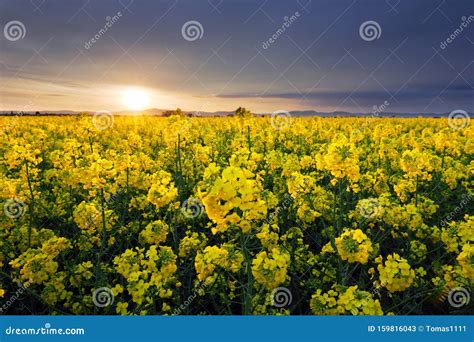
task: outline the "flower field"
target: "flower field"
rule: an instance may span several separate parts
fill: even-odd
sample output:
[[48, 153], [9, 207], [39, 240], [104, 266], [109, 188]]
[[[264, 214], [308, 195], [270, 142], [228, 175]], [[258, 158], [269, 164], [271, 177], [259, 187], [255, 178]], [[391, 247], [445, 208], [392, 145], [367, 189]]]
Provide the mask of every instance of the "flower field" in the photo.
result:
[[473, 312], [469, 300], [474, 279], [474, 218], [472, 201], [474, 138], [473, 125], [455, 129], [444, 119], [284, 118], [278, 121], [269, 118], [107, 117], [78, 116], [74, 117], [1, 117], [2, 141], [0, 147], [0, 184], [2, 207], [0, 218], [0, 314], [240, 315], [245, 314], [321, 315], [462, 314]]

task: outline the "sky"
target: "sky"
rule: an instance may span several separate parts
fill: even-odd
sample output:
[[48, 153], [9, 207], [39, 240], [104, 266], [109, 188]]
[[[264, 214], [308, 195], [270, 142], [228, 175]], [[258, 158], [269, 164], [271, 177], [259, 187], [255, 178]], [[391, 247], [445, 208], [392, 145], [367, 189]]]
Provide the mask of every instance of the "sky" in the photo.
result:
[[28, 111], [63, 110], [86, 111], [114, 111], [149, 108], [173, 109], [178, 107], [192, 111], [230, 111], [242, 106], [259, 113], [297, 110], [373, 112], [376, 107], [390, 112], [427, 113], [444, 113], [459, 109], [474, 113], [474, 0], [158, 0], [0, 0], [0, 110]]

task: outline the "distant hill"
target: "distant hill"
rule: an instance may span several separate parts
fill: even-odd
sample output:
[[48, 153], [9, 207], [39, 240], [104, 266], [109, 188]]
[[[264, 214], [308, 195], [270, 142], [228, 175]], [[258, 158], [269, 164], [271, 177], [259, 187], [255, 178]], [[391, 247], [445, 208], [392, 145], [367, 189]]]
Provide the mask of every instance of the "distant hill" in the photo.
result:
[[309, 110], [311, 111], [292, 111], [290, 112], [292, 116], [299, 116], [303, 117], [308, 116], [331, 117], [348, 117], [361, 116], [365, 117], [367, 116], [390, 117], [408, 118], [425, 117], [433, 117], [435, 118], [448, 117], [450, 113], [405, 113], [387, 112], [383, 112], [375, 114], [371, 113], [354, 113], [341, 111], [333, 112], [320, 112]]
[[[290, 111], [290, 114], [295, 117], [309, 117], [313, 116], [322, 117], [366, 117], [371, 116], [386, 117], [409, 118], [426, 117], [437, 118], [448, 117], [450, 113], [407, 113], [383, 112], [375, 114], [370, 113], [355, 113], [342, 111], [332, 112], [320, 112], [312, 110], [308, 110], [304, 111]], [[91, 115], [95, 113], [95, 111], [76, 111], [66, 110], [56, 111], [28, 111], [24, 112], [12, 111], [0, 111], [0, 116], [21, 115], [26, 115], [30, 116], [41, 115], [78, 115], [81, 113], [90, 113]], [[173, 110], [163, 109], [152, 108], [141, 111], [123, 111], [113, 112], [114, 115], [126, 116], [131, 115], [160, 116], [167, 116]], [[186, 115], [200, 117], [232, 116], [235, 112], [231, 111], [205, 112], [197, 111], [183, 111]], [[270, 116], [272, 113], [257, 113], [257, 115], [266, 116]], [[471, 112], [469, 115], [472, 116]]]

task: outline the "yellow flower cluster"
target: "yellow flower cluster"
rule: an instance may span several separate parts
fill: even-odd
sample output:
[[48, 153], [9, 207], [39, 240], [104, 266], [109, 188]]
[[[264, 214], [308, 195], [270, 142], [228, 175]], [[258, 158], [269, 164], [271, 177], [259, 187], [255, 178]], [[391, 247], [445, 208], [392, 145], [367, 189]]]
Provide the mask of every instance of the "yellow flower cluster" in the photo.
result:
[[405, 172], [405, 177], [409, 179], [418, 179], [419, 181], [426, 180], [430, 180], [432, 176], [431, 172], [439, 165], [440, 161], [438, 157], [433, 155], [427, 151], [424, 151], [417, 149], [411, 150], [404, 151], [401, 157], [400, 161], [400, 165], [401, 169]]
[[[352, 183], [356, 183], [360, 178], [359, 155], [359, 151], [354, 143], [349, 141], [349, 139], [343, 134], [339, 134], [335, 137], [334, 142], [329, 144], [325, 153], [318, 155], [317, 160], [317, 164], [319, 168], [329, 171], [334, 178], [331, 180], [332, 184], [336, 184], [338, 180], [347, 177]], [[358, 191], [357, 186], [353, 186], [353, 190]]]
[[202, 249], [206, 246], [207, 240], [206, 236], [202, 233], [192, 232], [188, 231], [186, 236], [180, 241], [179, 250], [179, 256], [185, 258]]
[[380, 275], [379, 279], [381, 284], [385, 287], [391, 292], [404, 291], [412, 285], [415, 278], [415, 272], [408, 263], [407, 260], [395, 253], [388, 256], [384, 264], [381, 257], [378, 258], [379, 265], [377, 267]]
[[157, 245], [163, 243], [166, 239], [169, 231], [169, 227], [166, 223], [161, 220], [157, 220], [148, 224], [145, 229], [140, 232], [140, 238], [147, 244], [152, 245], [156, 244]]
[[[189, 118], [180, 111], [169, 117], [114, 117], [113, 129], [97, 130], [88, 114], [71, 117], [38, 117], [0, 118], [0, 126], [5, 128], [0, 151], [0, 191], [2, 214], [0, 218], [0, 297], [14, 294], [20, 281], [27, 289], [6, 314], [27, 314], [26, 307], [36, 314], [161, 314], [364, 314], [438, 314], [433, 308], [441, 307], [448, 313], [470, 314], [469, 307], [451, 308], [445, 300], [450, 289], [469, 286], [474, 282], [472, 192], [474, 125], [452, 131], [446, 119], [293, 118], [290, 126], [283, 130], [274, 130], [268, 117], [253, 117], [243, 110], [245, 117]], [[288, 287], [294, 301], [286, 307], [276, 307], [271, 294], [277, 287]], [[116, 298], [110, 306], [99, 308], [94, 305], [94, 291], [105, 286]]]
[[381, 305], [378, 299], [373, 299], [371, 294], [369, 292], [359, 290], [357, 286], [351, 286], [344, 290], [338, 286], [334, 286], [332, 289], [325, 293], [320, 289], [317, 290], [315, 294], [312, 295], [310, 305], [312, 312], [317, 315], [344, 315], [348, 314], [355, 315], [383, 315]]
[[178, 191], [173, 182], [171, 174], [165, 171], [161, 170], [152, 176], [152, 184], [149, 190], [147, 197], [148, 201], [155, 205], [158, 209], [169, 204], [177, 198]]
[[[74, 220], [80, 228], [88, 233], [94, 234], [96, 232], [102, 230], [102, 215], [100, 206], [92, 203], [81, 202], [75, 209], [73, 214]], [[112, 210], [106, 209], [105, 208], [104, 213], [106, 217], [106, 228], [108, 231], [115, 220], [115, 216]]]
[[347, 230], [339, 237], [335, 238], [335, 244], [337, 248], [338, 253], [342, 260], [346, 260], [351, 263], [358, 262], [365, 265], [368, 261], [370, 254], [373, 250], [371, 241], [367, 235], [363, 233], [359, 228], [354, 230]]
[[277, 287], [288, 280], [287, 272], [290, 261], [290, 255], [286, 252], [282, 251], [277, 248], [273, 248], [270, 252], [264, 251], [258, 253], [252, 262], [252, 273], [258, 283], [269, 289], [273, 289]]
[[15, 259], [10, 262], [12, 268], [20, 269], [20, 278], [22, 282], [27, 282], [41, 284], [49, 280], [56, 272], [58, 268], [58, 262], [54, 259], [57, 257], [63, 252], [69, 249], [71, 246], [70, 242], [65, 238], [61, 237], [53, 237], [43, 243], [40, 249], [31, 249], [25, 252]]
[[454, 252], [459, 253], [462, 247], [467, 243], [474, 243], [474, 235], [473, 231], [474, 223], [474, 216], [465, 215], [465, 221], [458, 222], [454, 221], [449, 223], [448, 227], [441, 229], [441, 239], [446, 246], [446, 250], [450, 252]]
[[330, 212], [331, 204], [330, 193], [322, 187], [317, 185], [317, 183], [314, 177], [303, 175], [298, 172], [293, 172], [287, 182], [288, 191], [292, 198], [292, 204], [297, 210], [297, 217], [305, 223], [312, 223], [319, 217], [326, 215]]
[[199, 281], [204, 281], [208, 284], [212, 283], [215, 281], [219, 274], [215, 272], [218, 269], [222, 269], [231, 272], [238, 272], [242, 265], [244, 258], [241, 252], [237, 251], [230, 245], [223, 245], [222, 247], [214, 246], [209, 246], [205, 248], [203, 252], [198, 252], [195, 259], [195, 267]]
[[469, 280], [472, 283], [474, 283], [474, 245], [470, 244], [465, 244], [462, 249], [461, 253], [458, 255], [457, 260], [460, 266], [461, 266], [462, 272], [465, 278]]
[[254, 174], [248, 170], [233, 166], [230, 166], [224, 169], [221, 176], [215, 176], [218, 171], [215, 164], [211, 164], [204, 173], [204, 177], [209, 176], [208, 180], [214, 180], [208, 189], [205, 185], [202, 186], [200, 194], [208, 216], [217, 226], [211, 229], [213, 233], [224, 232], [232, 225], [238, 226], [245, 233], [251, 229], [251, 223], [256, 220], [261, 220], [265, 218], [267, 213], [267, 204], [261, 196], [262, 188], [258, 181], [254, 179]]
[[70, 277], [70, 282], [72, 286], [79, 287], [81, 286], [83, 282], [88, 280], [92, 278], [94, 273], [90, 270], [94, 267], [91, 261], [87, 261], [82, 263], [75, 267], [73, 273]]
[[132, 297], [132, 300], [139, 305], [144, 303], [153, 304], [155, 293], [162, 299], [172, 297], [172, 291], [171, 286], [175, 281], [174, 274], [177, 270], [176, 261], [177, 258], [170, 247], [162, 246], [152, 246], [147, 250], [138, 247], [134, 250], [128, 249], [121, 255], [114, 258], [115, 269], [127, 282], [127, 290]]

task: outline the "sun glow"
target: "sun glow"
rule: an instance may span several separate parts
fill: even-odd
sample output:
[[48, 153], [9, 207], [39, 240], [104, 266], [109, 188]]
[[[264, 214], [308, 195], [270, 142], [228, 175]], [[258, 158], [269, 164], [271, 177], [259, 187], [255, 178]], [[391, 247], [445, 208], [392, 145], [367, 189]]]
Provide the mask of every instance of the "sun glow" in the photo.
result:
[[133, 88], [135, 89], [128, 89], [123, 92], [122, 102], [126, 107], [127, 109], [135, 111], [143, 110], [149, 107], [150, 103], [150, 96], [146, 91], [139, 89]]

